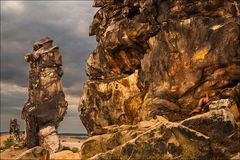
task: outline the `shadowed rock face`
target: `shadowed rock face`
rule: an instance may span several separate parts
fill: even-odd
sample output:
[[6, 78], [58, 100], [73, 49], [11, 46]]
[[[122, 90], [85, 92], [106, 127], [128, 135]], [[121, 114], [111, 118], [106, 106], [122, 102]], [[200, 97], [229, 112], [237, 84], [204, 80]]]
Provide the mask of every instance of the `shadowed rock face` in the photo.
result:
[[24, 55], [25, 61], [30, 64], [29, 77], [29, 92], [28, 101], [26, 102], [22, 111], [22, 117], [26, 122], [26, 143], [28, 147], [33, 147], [39, 145], [49, 150], [51, 153], [57, 151], [59, 147], [59, 142], [58, 138], [56, 134], [59, 123], [62, 121], [67, 108], [67, 105], [60, 80], [63, 74], [63, 70], [61, 69], [62, 63], [61, 56], [59, 52], [59, 47], [51, 45], [53, 41], [50, 37], [46, 37], [34, 43], [33, 48], [33, 53]]
[[96, 14], [90, 27], [90, 35], [95, 35], [99, 46], [88, 56], [86, 73], [89, 77], [89, 81], [85, 84], [79, 107], [81, 113], [80, 117], [89, 133], [97, 131], [100, 127], [116, 124], [133, 124], [141, 120], [148, 120], [158, 115], [162, 115], [172, 121], [182, 120], [189, 117], [189, 113], [199, 105], [202, 106], [208, 102], [200, 103], [201, 100], [207, 96], [209, 101], [225, 98], [232, 98], [239, 106], [240, 102], [240, 18], [239, 1], [232, 0], [228, 1], [217, 0], [213, 1], [199, 1], [177, 0], [169, 1], [147, 0], [143, 1], [139, 0], [120, 0], [122, 1], [108, 0], [102, 1], [94, 0], [94, 6], [100, 8]]

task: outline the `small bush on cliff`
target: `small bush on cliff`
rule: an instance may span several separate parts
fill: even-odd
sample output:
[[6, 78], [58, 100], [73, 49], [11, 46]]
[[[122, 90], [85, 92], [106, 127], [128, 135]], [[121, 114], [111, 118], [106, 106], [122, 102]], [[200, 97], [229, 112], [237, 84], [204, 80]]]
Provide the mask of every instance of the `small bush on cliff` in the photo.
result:
[[76, 147], [74, 147], [70, 150], [74, 153], [78, 153], [79, 151], [80, 150]]

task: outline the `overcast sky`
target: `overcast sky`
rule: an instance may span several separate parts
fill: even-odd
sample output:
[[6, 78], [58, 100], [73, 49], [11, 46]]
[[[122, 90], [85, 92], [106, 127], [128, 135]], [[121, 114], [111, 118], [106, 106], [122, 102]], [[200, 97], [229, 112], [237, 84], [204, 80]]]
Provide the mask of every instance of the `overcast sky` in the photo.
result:
[[[86, 131], [81, 124], [77, 110], [80, 95], [82, 91], [83, 84], [88, 78], [85, 76], [86, 58], [96, 46], [96, 42], [95, 37], [89, 37], [88, 33], [88, 29], [93, 17], [97, 10], [97, 8], [92, 8], [92, 1], [1, 1], [1, 131], [8, 131], [9, 127], [9, 119], [12, 117], [20, 118], [22, 108], [27, 99], [28, 75], [29, 66], [23, 59], [24, 54], [32, 51], [32, 45], [34, 41], [49, 36], [53, 38], [55, 44], [59, 46], [63, 61], [63, 67], [64, 73], [62, 81], [66, 97], [69, 104], [68, 113], [64, 120], [60, 125], [59, 132], [86, 132]], [[21, 122], [21, 127], [24, 128], [23, 121]]]

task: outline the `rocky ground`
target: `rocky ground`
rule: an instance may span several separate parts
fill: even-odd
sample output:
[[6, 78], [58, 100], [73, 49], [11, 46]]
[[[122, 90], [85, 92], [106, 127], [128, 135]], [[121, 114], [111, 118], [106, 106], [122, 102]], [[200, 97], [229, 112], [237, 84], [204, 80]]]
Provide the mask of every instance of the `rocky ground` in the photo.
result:
[[157, 159], [225, 159], [240, 159], [240, 129], [239, 112], [236, 112], [231, 109], [237, 106], [232, 105], [228, 99], [223, 99], [214, 102], [210, 106], [210, 111], [176, 122], [171, 122], [161, 116], [158, 116], [153, 119], [146, 121], [142, 121], [134, 125], [109, 126], [103, 128], [101, 134], [96, 135], [89, 138], [83, 143], [80, 154], [80, 159], [92, 159], [96, 160], [103, 159], [105, 160], [110, 159]]
[[[50, 157], [52, 159], [57, 159], [55, 160], [62, 159], [79, 159], [79, 155], [78, 153], [74, 153], [69, 149], [72, 149], [74, 147], [78, 148], [80, 151], [82, 143], [85, 141], [86, 137], [78, 136], [60, 135], [59, 138], [62, 146], [64, 146], [66, 150], [60, 152], [55, 154], [51, 154]], [[28, 150], [26, 147], [18, 149], [14, 149], [13, 147], [1, 152], [0, 153], [0, 159], [3, 160], [14, 160], [20, 156], [22, 154], [27, 152]], [[3, 142], [8, 138], [11, 136], [8, 134], [3, 134], [5, 135], [1, 135], [0, 138], [1, 146], [3, 146]], [[29, 159], [29, 157], [26, 157], [25, 158], [27, 160]], [[34, 158], [32, 157], [30, 157], [30, 158]]]
[[[60, 136], [61, 143], [64, 148], [56, 153], [51, 154], [45, 149], [41, 147], [36, 147], [29, 149], [24, 148], [18, 149], [10, 148], [1, 153], [1, 159], [16, 159], [20, 160], [27, 159], [37, 159], [42, 158], [42, 160], [57, 159], [72, 159], [86, 160], [84, 159], [101, 160], [117, 159], [121, 160], [136, 159], [140, 160], [151, 159], [155, 160], [162, 159], [209, 159], [213, 160], [220, 159], [224, 160], [229, 159], [236, 160], [240, 159], [240, 118], [240, 114], [236, 109], [236, 105], [231, 99], [220, 99], [222, 100], [213, 101], [209, 106], [209, 111], [204, 113], [193, 116], [180, 121], [172, 122], [161, 116], [157, 116], [153, 119], [141, 121], [133, 125], [112, 125], [104, 127], [95, 134], [89, 137], [80, 137], [65, 135]], [[72, 149], [74, 147], [78, 148], [78, 152], [74, 153]], [[3, 135], [1, 140], [5, 139], [10, 135]]]

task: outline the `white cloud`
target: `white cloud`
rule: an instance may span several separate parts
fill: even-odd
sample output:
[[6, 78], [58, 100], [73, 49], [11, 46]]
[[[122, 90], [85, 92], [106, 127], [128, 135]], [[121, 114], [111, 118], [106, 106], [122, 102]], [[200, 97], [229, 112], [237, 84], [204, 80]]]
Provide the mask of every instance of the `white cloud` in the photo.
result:
[[[23, 54], [32, 50], [32, 42], [47, 35], [53, 37], [55, 44], [60, 45], [60, 49], [63, 59], [63, 69], [65, 74], [62, 78], [62, 82], [64, 87], [64, 92], [69, 105], [67, 113], [62, 126], [62, 129], [69, 132], [77, 130], [76, 127], [68, 128], [73, 122], [82, 127], [80, 120], [78, 117], [79, 113], [77, 110], [79, 102], [79, 97], [82, 90], [82, 83], [87, 79], [85, 76], [85, 60], [87, 56], [96, 46], [96, 42], [94, 37], [88, 37], [88, 28], [96, 11], [99, 8], [92, 8], [92, 1], [36, 1], [1, 1], [1, 26], [1, 39], [2, 37], [1, 46], [1, 73], [2, 77], [1, 88], [1, 115], [9, 114], [19, 116], [21, 115], [21, 110], [27, 99], [28, 93], [27, 88], [28, 84], [28, 64], [23, 59]], [[3, 124], [8, 126], [8, 120]]]
[[67, 95], [65, 93], [65, 98], [68, 103], [68, 107], [74, 108], [78, 106], [80, 98], [75, 96]]
[[27, 95], [27, 87], [23, 87], [19, 86], [16, 84], [9, 83], [5, 83], [1, 82], [1, 94], [10, 95], [14, 93], [14, 94], [19, 93], [26, 93]]
[[25, 9], [24, 3], [21, 1], [3, 1], [2, 3], [2, 7], [1, 7], [3, 12], [7, 12], [5, 11], [13, 13], [18, 13], [18, 14], [24, 11]]

